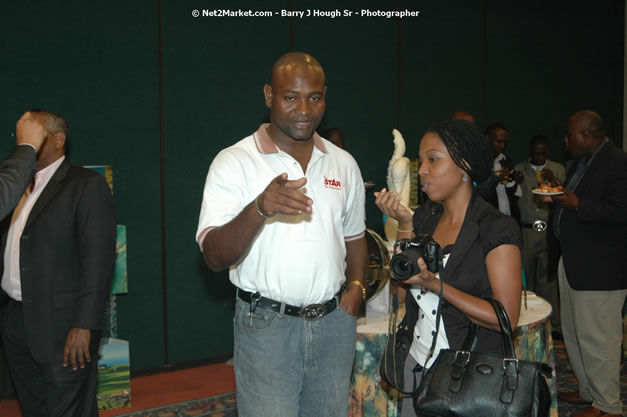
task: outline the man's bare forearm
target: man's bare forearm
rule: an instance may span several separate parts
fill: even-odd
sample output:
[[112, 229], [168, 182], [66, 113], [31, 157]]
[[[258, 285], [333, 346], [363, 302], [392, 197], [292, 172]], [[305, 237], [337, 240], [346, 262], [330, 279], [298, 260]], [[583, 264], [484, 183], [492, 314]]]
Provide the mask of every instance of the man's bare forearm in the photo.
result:
[[[364, 281], [365, 277], [365, 271], [367, 259], [367, 244], [364, 236], [358, 239], [346, 242], [346, 260], [347, 264], [346, 275], [346, 279], [347, 289], [340, 302], [340, 306], [347, 312], [355, 316], [359, 315], [359, 309], [363, 298], [366, 285]], [[362, 283], [363, 286], [351, 284], [354, 280]]]
[[357, 280], [363, 283], [365, 275], [365, 271], [367, 260], [367, 245], [365, 236], [352, 241], [346, 242], [347, 254], [346, 258], [347, 264], [346, 277], [348, 282], [355, 280]]
[[287, 174], [283, 173], [273, 179], [263, 192], [250, 203], [230, 222], [208, 232], [203, 242], [203, 252], [205, 261], [209, 268], [215, 271], [220, 271], [236, 263], [247, 252], [264, 223], [266, 218], [273, 216], [277, 213], [292, 215], [299, 215], [306, 211], [311, 212], [312, 200], [297, 190], [306, 184], [307, 180], [303, 177], [297, 180], [287, 180]]
[[252, 244], [257, 234], [264, 224], [265, 220], [258, 212], [253, 201], [244, 208], [234, 219], [222, 226], [214, 228], [208, 232], [203, 241], [203, 256], [206, 263], [211, 270], [216, 271], [221, 271], [236, 263], [248, 250]]

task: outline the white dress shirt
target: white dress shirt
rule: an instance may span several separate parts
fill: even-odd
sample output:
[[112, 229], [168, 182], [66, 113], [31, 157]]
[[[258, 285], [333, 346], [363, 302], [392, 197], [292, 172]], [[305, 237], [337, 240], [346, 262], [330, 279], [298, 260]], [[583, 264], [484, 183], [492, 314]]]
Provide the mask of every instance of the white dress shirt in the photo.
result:
[[37, 200], [48, 183], [65, 158], [65, 156], [63, 156], [45, 168], [37, 172], [34, 179], [34, 186], [31, 192], [30, 185], [23, 195], [13, 213], [7, 237], [7, 241], [4, 256], [4, 269], [1, 284], [2, 289], [12, 298], [17, 301], [22, 301], [20, 269], [20, 240], [30, 213]]
[[[508, 198], [507, 197], [506, 188], [517, 187], [515, 192], [515, 196], [520, 197], [522, 196], [522, 191], [519, 185], [516, 184], [515, 181], [511, 181], [506, 184], [499, 183], [496, 188], [496, 190], [498, 201], [498, 207], [501, 212], [508, 215], [511, 215], [511, 210]], [[501, 161], [505, 159], [505, 155], [501, 153], [495, 158], [493, 166], [494, 172], [499, 171], [503, 169]]]

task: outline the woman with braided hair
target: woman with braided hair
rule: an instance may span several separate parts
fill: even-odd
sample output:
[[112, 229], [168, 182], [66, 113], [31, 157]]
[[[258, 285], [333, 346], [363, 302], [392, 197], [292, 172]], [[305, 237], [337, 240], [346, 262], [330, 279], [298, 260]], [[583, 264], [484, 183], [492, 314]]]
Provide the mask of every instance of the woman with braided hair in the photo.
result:
[[[419, 153], [420, 166], [419, 171], [421, 189], [430, 199], [413, 214], [400, 203], [396, 193], [384, 189], [375, 194], [377, 205], [385, 215], [398, 221], [398, 239], [411, 239], [417, 234], [430, 235], [442, 248], [444, 267], [438, 274], [429, 271], [423, 259], [417, 261], [421, 272], [402, 282], [410, 286], [406, 299], [407, 317], [417, 317], [414, 327], [413, 342], [405, 366], [405, 391], [410, 391], [414, 383], [418, 385], [423, 366], [431, 366], [441, 348], [460, 349], [466, 337], [472, 321], [480, 326], [477, 350], [503, 355], [497, 317], [487, 298], [494, 298], [504, 306], [515, 329], [519, 317], [521, 297], [521, 238], [518, 226], [512, 218], [501, 213], [481, 197], [492, 193], [497, 182], [492, 173], [492, 160], [489, 148], [475, 126], [463, 120], [449, 120], [431, 125], [422, 138]], [[435, 331], [436, 311], [441, 287], [443, 297], [440, 329]], [[403, 400], [402, 416], [415, 416], [411, 398]], [[435, 335], [436, 341], [433, 356], [428, 355]]]

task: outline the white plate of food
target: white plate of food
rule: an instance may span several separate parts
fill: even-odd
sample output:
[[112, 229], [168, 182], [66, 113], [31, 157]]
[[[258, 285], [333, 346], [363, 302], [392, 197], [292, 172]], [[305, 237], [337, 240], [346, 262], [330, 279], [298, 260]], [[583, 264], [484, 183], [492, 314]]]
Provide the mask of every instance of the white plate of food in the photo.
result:
[[559, 188], [553, 187], [551, 187], [546, 189], [536, 188], [532, 189], [532, 193], [537, 195], [548, 196], [552, 196], [564, 194], [564, 192]]

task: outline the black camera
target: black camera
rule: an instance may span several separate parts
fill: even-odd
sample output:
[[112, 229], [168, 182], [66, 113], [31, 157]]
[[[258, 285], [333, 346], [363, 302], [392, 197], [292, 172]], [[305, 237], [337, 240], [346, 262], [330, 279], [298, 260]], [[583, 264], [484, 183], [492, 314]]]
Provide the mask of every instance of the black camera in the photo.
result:
[[428, 235], [418, 235], [413, 239], [403, 239], [396, 242], [394, 248], [400, 248], [401, 252], [393, 255], [390, 261], [390, 269], [395, 278], [402, 281], [406, 280], [412, 276], [416, 275], [421, 272], [417, 262], [421, 256], [426, 264], [428, 270], [434, 273], [438, 272], [443, 268], [442, 253], [441, 246]]

